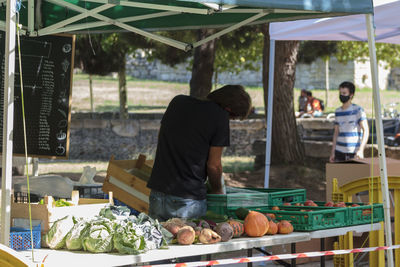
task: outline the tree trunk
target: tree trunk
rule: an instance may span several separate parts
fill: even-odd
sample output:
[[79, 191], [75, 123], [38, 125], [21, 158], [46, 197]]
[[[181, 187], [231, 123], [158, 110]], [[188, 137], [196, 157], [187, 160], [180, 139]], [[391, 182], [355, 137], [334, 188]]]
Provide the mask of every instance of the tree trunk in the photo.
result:
[[327, 107], [328, 103], [328, 96], [330, 88], [329, 75], [329, 67], [330, 57], [328, 56], [324, 58], [325, 64], [325, 88], [326, 86], [325, 95], [325, 107]]
[[93, 92], [93, 81], [92, 74], [89, 74], [89, 82], [90, 98], [90, 105], [91, 115], [93, 118], [94, 109]]
[[[293, 91], [294, 87], [295, 73], [299, 43], [298, 41], [277, 41], [275, 48], [274, 94], [273, 105], [272, 135], [271, 154], [271, 163], [302, 163], [304, 159], [304, 149], [297, 131], [296, 121], [294, 111]], [[270, 40], [269, 37], [269, 23], [263, 27], [264, 40], [263, 61], [263, 81], [265, 108], [267, 114], [269, 59]]]
[[119, 86], [119, 90], [120, 110], [120, 118], [123, 119], [128, 119], [129, 117], [128, 110], [127, 95], [126, 74], [126, 60], [125, 56], [124, 56], [118, 70]]
[[[204, 98], [211, 91], [212, 87], [212, 80], [214, 68], [215, 52], [216, 49], [215, 44], [215, 39], [195, 48], [193, 64], [192, 71], [192, 77], [190, 81], [190, 95], [195, 97]], [[199, 40], [204, 38], [210, 35], [216, 31], [212, 29], [202, 29], [198, 30]]]
[[218, 85], [218, 73], [217, 69], [214, 73], [214, 90], [217, 89]]

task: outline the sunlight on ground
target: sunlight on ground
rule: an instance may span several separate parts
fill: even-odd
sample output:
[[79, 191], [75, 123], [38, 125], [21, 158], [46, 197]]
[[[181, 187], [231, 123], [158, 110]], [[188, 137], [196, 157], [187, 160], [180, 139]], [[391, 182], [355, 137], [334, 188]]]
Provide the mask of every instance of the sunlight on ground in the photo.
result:
[[[108, 166], [108, 161], [101, 161], [97, 162], [51, 162], [39, 163], [39, 175], [50, 173], [57, 173], [61, 172], [72, 173], [82, 173], [85, 166], [95, 167], [97, 172], [99, 172], [106, 171]], [[32, 174], [32, 165], [30, 165], [29, 168], [29, 173]]]
[[[108, 161], [102, 161], [92, 162], [88, 161], [76, 162], [67, 162], [64, 161], [60, 162], [39, 162], [39, 174], [56, 173], [62, 172], [71, 173], [82, 173], [84, 166], [96, 167], [96, 172], [106, 172], [108, 165]], [[254, 157], [247, 157], [231, 156], [229, 157], [223, 157], [222, 160], [223, 168], [224, 172], [233, 173], [233, 172], [252, 171], [254, 162]], [[30, 163], [29, 168], [29, 174], [32, 174], [32, 166]]]

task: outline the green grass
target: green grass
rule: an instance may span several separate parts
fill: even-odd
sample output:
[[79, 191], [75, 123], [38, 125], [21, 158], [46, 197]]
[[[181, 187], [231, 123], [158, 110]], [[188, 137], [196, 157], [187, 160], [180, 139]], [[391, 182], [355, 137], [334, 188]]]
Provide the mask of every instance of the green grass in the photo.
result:
[[[170, 82], [150, 80], [142, 80], [131, 77], [127, 77], [128, 97], [128, 108], [129, 112], [163, 112], [172, 98], [178, 94], [189, 94], [189, 83]], [[93, 76], [94, 105], [96, 112], [119, 112], [118, 84], [118, 79], [111, 76]], [[74, 85], [72, 95], [72, 109], [76, 112], [85, 112], [90, 111], [88, 74], [74, 74]], [[328, 92], [328, 101], [326, 101], [325, 90], [312, 89], [314, 96], [325, 101], [325, 113], [334, 112], [341, 104], [338, 97], [338, 89], [334, 88]], [[371, 88], [357, 88], [353, 103], [357, 104], [363, 107], [368, 117], [372, 117], [372, 98], [373, 96]], [[263, 88], [258, 86], [246, 86], [246, 89], [250, 95], [258, 113], [264, 113], [264, 107]], [[394, 101], [400, 101], [400, 91], [396, 91], [380, 90], [382, 107]], [[294, 88], [294, 100], [295, 110], [298, 110], [298, 97], [300, 94], [300, 88]]]
[[254, 157], [223, 157], [222, 159], [223, 171], [226, 173], [234, 173], [248, 171], [253, 171], [254, 169]]
[[[171, 99], [178, 94], [189, 94], [189, 83], [168, 82], [149, 80], [140, 80], [129, 77], [127, 83], [128, 108], [129, 112], [164, 112]], [[98, 76], [93, 76], [93, 86], [94, 112], [119, 112], [118, 79], [111, 76], [102, 77]], [[73, 82], [72, 103], [72, 110], [75, 112], [86, 112], [90, 111], [89, 85], [89, 76], [85, 74], [75, 74]], [[263, 92], [261, 87], [246, 87], [253, 100], [253, 104], [258, 110], [263, 110]]]
[[[171, 86], [175, 86], [177, 89], [181, 87], [183, 86], [181, 85], [189, 86], [189, 85], [185, 83], [173, 82], [165, 81], [161, 81], [142, 79], [138, 79], [131, 76], [126, 76], [126, 81], [131, 84], [145, 84], [151, 88], [157, 88], [157, 86], [161, 85], [165, 85], [167, 84]], [[117, 84], [118, 82], [118, 77], [114, 77], [110, 75], [109, 76], [105, 76], [93, 75], [92, 77], [93, 81], [100, 82], [112, 82]], [[74, 82], [85, 81], [89, 81], [89, 75], [80, 73], [78, 74], [74, 74], [73, 76], [73, 80]]]

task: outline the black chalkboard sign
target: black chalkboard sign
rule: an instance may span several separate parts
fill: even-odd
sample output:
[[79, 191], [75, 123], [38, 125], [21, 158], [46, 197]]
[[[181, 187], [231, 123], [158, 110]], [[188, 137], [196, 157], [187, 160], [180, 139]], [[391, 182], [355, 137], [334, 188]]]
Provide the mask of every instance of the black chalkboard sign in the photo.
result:
[[[53, 36], [27, 37], [21, 36], [20, 41], [22, 68], [27, 138], [27, 149], [29, 156], [42, 157], [67, 158], [69, 149], [69, 134], [72, 78], [74, 49], [74, 36], [60, 35], [51, 35]], [[16, 53], [15, 71], [14, 108], [13, 153], [17, 155], [24, 155], [25, 151], [24, 144], [23, 119], [22, 115], [20, 74], [18, 53]], [[0, 59], [2, 60], [0, 77], [1, 87], [0, 111], [1, 129], [2, 134], [4, 87], [5, 55], [5, 32], [0, 32]], [[2, 148], [2, 137], [0, 143]]]

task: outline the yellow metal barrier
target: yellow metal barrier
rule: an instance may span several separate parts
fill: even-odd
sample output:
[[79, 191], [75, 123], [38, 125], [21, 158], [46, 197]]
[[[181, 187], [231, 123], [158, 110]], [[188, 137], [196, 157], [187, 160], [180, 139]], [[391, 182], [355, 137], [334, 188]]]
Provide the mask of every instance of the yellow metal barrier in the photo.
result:
[[[352, 196], [360, 192], [369, 191], [369, 199], [370, 203], [382, 203], [382, 195], [381, 190], [380, 177], [369, 177], [367, 178], [361, 178], [339, 187], [337, 179], [333, 179], [333, 185], [332, 200], [336, 202], [342, 201], [347, 202], [352, 202]], [[394, 176], [388, 177], [389, 190], [393, 190], [395, 222], [394, 223], [394, 234], [395, 232], [394, 244], [400, 244], [400, 177]], [[384, 225], [381, 221], [381, 230], [369, 232], [369, 246], [373, 247], [378, 246], [384, 246]], [[354, 267], [354, 254], [349, 254], [347, 255], [338, 255], [334, 261], [334, 267]], [[384, 251], [379, 251], [377, 252], [370, 252], [369, 258], [370, 262], [370, 266], [381, 267], [385, 267], [385, 260]], [[350, 232], [344, 236], [340, 236], [338, 247], [340, 249], [348, 249], [353, 248], [353, 234]], [[400, 266], [400, 249], [396, 249], [394, 253], [395, 257], [395, 266]]]

